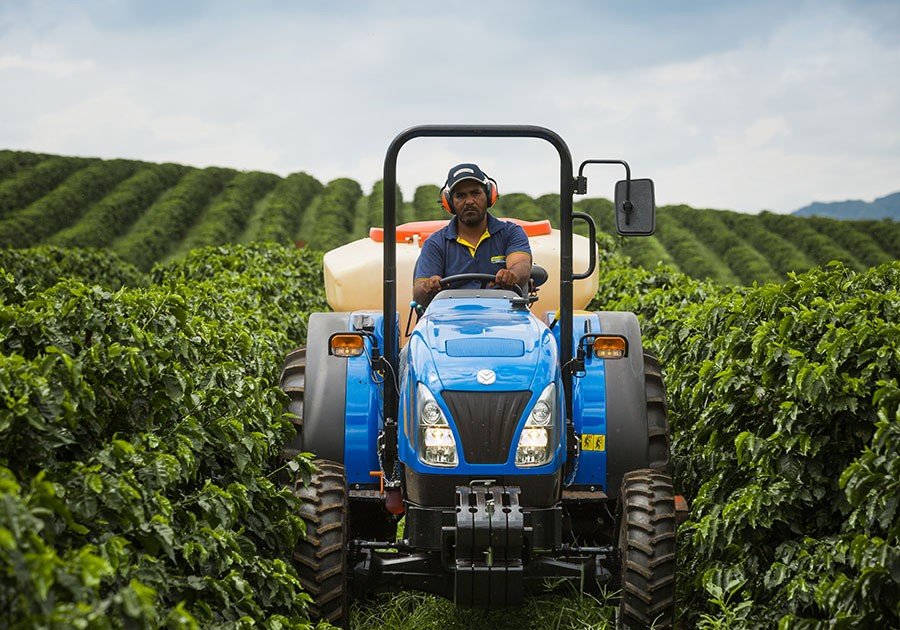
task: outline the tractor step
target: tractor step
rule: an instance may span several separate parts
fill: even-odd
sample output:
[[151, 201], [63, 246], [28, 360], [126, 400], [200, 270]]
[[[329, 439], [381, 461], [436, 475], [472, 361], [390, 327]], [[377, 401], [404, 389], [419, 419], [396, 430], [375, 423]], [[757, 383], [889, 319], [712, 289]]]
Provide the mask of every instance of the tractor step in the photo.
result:
[[581, 503], [586, 502], [604, 502], [609, 500], [609, 496], [601, 490], [592, 491], [588, 490], [564, 490], [562, 494], [562, 502], [569, 502]]

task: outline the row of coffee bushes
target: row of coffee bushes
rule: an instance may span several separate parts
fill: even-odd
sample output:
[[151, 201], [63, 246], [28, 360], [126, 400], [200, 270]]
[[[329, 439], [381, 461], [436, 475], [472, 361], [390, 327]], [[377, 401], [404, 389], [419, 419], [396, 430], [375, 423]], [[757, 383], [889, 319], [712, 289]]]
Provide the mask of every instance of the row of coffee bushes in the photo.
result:
[[691, 500], [691, 518], [680, 530], [679, 590], [683, 617], [688, 626], [759, 628], [853, 627], [897, 627], [900, 622], [900, 522], [898, 515], [900, 474], [900, 261], [859, 273], [838, 264], [789, 278], [785, 283], [733, 289], [696, 281], [663, 267], [649, 272], [613, 265], [594, 306], [637, 311], [650, 347], [660, 354], [668, 387], [677, 485]]
[[845, 221], [829, 218], [814, 216], [809, 218], [810, 225], [835, 243], [848, 251], [852, 252], [855, 258], [865, 267], [872, 267], [891, 261], [892, 257], [883, 250], [872, 236], [858, 228], [853, 224], [849, 224]]
[[269, 241], [285, 244], [293, 244], [302, 223], [303, 218], [313, 200], [321, 193], [323, 186], [320, 182], [308, 174], [300, 172], [292, 174], [280, 181], [262, 203], [260, 209], [251, 216], [246, 230], [240, 239], [244, 242]]
[[145, 271], [168, 255], [189, 229], [214, 197], [220, 193], [237, 172], [229, 169], [209, 168], [190, 172], [146, 209], [132, 226], [127, 233], [111, 243], [111, 248], [123, 258]]
[[761, 253], [747, 244], [746, 240], [738, 236], [721, 221], [716, 213], [695, 209], [684, 205], [667, 207], [665, 211], [675, 216], [683, 226], [695, 234], [703, 235], [705, 244], [717, 254], [720, 259], [726, 263], [730, 270], [739, 280], [741, 284], [747, 284], [780, 281], [780, 276]]
[[274, 174], [252, 171], [240, 173], [231, 180], [221, 194], [217, 196], [179, 244], [176, 255], [183, 255], [193, 249], [206, 246], [237, 242], [246, 227], [248, 219], [254, 212], [256, 204], [276, 185], [280, 178]]
[[[1, 261], [15, 271], [0, 270], [0, 565], [0, 625], [7, 627], [229, 627], [308, 628], [304, 594], [289, 559], [303, 528], [294, 494], [275, 483], [279, 468], [309, 473], [308, 459], [282, 463], [278, 453], [293, 429], [283, 416], [284, 401], [276, 376], [285, 351], [303, 338], [308, 311], [325, 309], [318, 281], [322, 263], [316, 254], [276, 245], [196, 250], [180, 263], [156, 268], [147, 286], [110, 291], [124, 275], [107, 277], [78, 264], [62, 281], [51, 285], [41, 265], [59, 255], [59, 250], [20, 250], [25, 256]], [[108, 259], [107, 269], [117, 262], [107, 253], [84, 254]]]
[[113, 191], [91, 206], [79, 220], [69, 227], [58, 232], [46, 240], [47, 244], [65, 247], [105, 247], [125, 233], [141, 214], [148, 207], [164, 192], [173, 186], [189, 170], [185, 167], [174, 164], [151, 164], [142, 167], [133, 175], [119, 184]]
[[139, 166], [137, 162], [120, 160], [98, 161], [74, 173], [51, 192], [45, 195], [26, 207], [12, 213], [0, 222], [0, 247], [27, 247], [41, 242], [48, 237], [73, 222], [84, 213], [91, 203], [100, 199], [113, 190], [120, 182], [133, 174]]
[[6, 218], [14, 211], [26, 208], [32, 203], [51, 191], [73, 173], [96, 161], [82, 158], [60, 157], [47, 157], [41, 156], [36, 160], [27, 159], [27, 155], [39, 155], [37, 154], [21, 154], [11, 151], [12, 155], [7, 159], [5, 169], [8, 171], [0, 183], [0, 219]]
[[816, 230], [807, 219], [790, 215], [775, 214], [766, 212], [761, 214], [759, 218], [762, 222], [765, 228], [782, 236], [792, 243], [817, 265], [825, 265], [834, 260], [839, 261], [856, 270], [861, 270], [866, 267], [855, 257], [853, 252], [847, 250], [835, 243], [832, 239]]

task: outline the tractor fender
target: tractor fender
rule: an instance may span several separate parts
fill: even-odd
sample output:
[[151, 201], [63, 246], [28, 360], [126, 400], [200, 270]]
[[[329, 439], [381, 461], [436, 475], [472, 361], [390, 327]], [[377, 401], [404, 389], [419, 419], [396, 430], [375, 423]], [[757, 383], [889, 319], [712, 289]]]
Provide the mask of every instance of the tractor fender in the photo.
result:
[[628, 353], [625, 358], [606, 361], [606, 394], [607, 434], [606, 441], [607, 463], [607, 477], [606, 492], [612, 498], [618, 498], [624, 475], [631, 470], [649, 468], [649, 437], [642, 342], [639, 323], [634, 313], [597, 311], [602, 333], [624, 335], [628, 344]]
[[329, 355], [328, 350], [329, 337], [334, 333], [350, 330], [350, 313], [312, 313], [308, 322], [305, 386], [302, 438], [302, 449], [314, 453], [319, 458], [343, 464], [345, 457], [345, 417], [348, 359]]

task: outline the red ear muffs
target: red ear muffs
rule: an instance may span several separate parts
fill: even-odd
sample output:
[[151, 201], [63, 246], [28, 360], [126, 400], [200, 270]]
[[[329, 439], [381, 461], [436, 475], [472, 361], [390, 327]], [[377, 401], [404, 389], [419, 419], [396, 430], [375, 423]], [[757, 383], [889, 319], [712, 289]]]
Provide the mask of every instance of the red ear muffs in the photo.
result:
[[451, 214], [455, 214], [455, 211], [453, 210], [449, 192], [446, 185], [441, 189], [440, 194], [440, 203], [445, 211]]
[[[488, 176], [483, 183], [487, 198], [487, 208], [493, 207], [499, 197], [498, 187], [496, 181]], [[440, 192], [440, 203], [444, 210], [451, 214], [455, 214], [452, 204], [450, 193], [445, 182], [444, 186]]]
[[489, 208], [493, 206], [496, 202], [499, 197], [499, 193], [496, 181], [488, 176], [486, 176], [486, 186], [485, 184], [487, 199], [487, 207]]

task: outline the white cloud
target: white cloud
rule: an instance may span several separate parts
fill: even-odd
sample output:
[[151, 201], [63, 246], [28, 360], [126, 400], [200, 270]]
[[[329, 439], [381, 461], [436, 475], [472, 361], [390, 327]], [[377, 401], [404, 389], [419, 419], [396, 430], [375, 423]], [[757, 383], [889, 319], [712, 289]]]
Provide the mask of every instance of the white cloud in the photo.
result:
[[0, 55], [0, 72], [11, 70], [24, 70], [50, 74], [59, 77], [67, 77], [92, 70], [96, 65], [90, 60], [66, 59], [53, 59], [29, 57], [13, 54]]
[[[786, 212], [816, 199], [872, 198], [900, 189], [900, 77], [900, 38], [883, 34], [892, 21], [874, 22], [866, 13], [833, 1], [789, 9], [772, 4], [773, 18], [752, 14], [742, 5], [718, 5], [669, 26], [650, 9], [634, 16], [591, 3], [573, 3], [574, 20], [562, 20], [542, 4], [488, 5], [481, 20], [434, 3], [380, 4], [357, 2], [350, 13], [307, 4], [212, 4], [188, 17], [127, 22], [128, 12], [119, 8], [115, 24], [91, 2], [83, 7], [26, 3], [0, 34], [0, 84], [27, 99], [0, 99], [0, 146], [48, 151], [290, 172], [304, 169], [324, 182], [339, 176], [354, 177], [367, 191], [382, 174], [383, 153], [396, 132], [423, 123], [526, 123], [550, 126], [566, 138], [575, 157], [627, 158], [637, 175], [656, 178], [659, 201], [754, 211], [765, 208]], [[543, 194], [558, 185], [558, 166], [553, 149], [530, 142], [432, 140], [412, 142], [400, 155], [400, 179], [406, 199], [420, 183], [440, 183], [451, 163], [476, 159], [500, 181], [501, 191]], [[591, 194], [606, 195], [620, 173], [591, 169]]]

